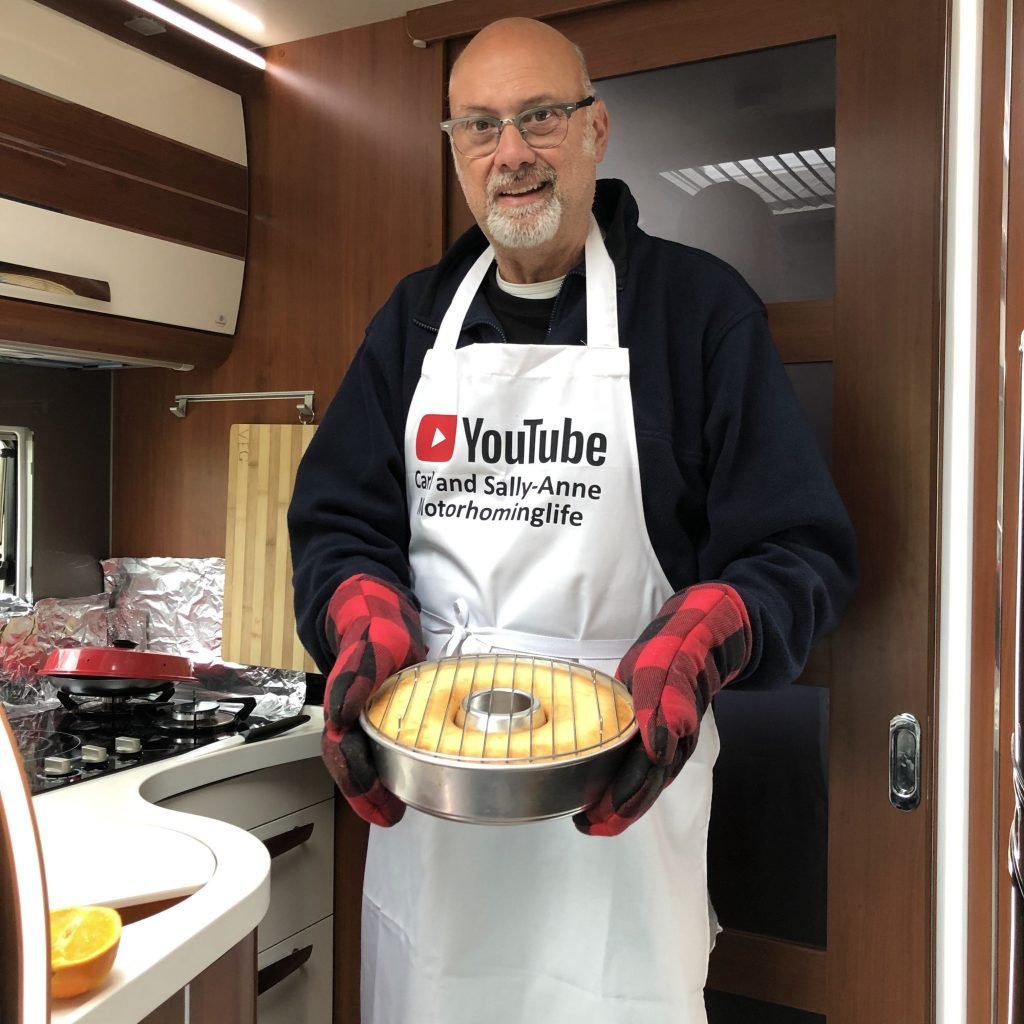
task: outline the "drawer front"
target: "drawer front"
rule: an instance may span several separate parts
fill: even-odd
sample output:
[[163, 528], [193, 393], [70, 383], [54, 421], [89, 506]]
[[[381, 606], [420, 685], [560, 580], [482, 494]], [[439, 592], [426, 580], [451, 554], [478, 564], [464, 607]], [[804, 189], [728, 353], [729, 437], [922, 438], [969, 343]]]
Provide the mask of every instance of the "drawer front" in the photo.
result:
[[[262, 976], [261, 986], [275, 981], [272, 987], [266, 989], [257, 999], [257, 1020], [259, 1024], [331, 1024], [333, 999], [333, 917], [328, 917], [309, 928], [297, 933], [258, 955], [258, 967]], [[278, 981], [271, 976], [274, 972], [287, 970], [290, 958], [294, 956], [293, 963], [307, 955], [309, 956], [296, 969]]]
[[251, 830], [285, 816], [333, 797], [334, 784], [321, 759], [316, 757], [270, 767], [217, 782], [159, 801], [161, 806], [220, 820], [247, 830]]
[[332, 914], [333, 874], [334, 868], [333, 845], [334, 800], [328, 800], [252, 830], [252, 834], [265, 842], [272, 856], [270, 906], [257, 932], [257, 949], [262, 951], [291, 935]]
[[108, 299], [11, 283], [0, 284], [0, 295], [189, 328], [231, 334], [235, 330], [245, 266], [243, 260], [215, 253], [7, 200], [0, 200], [0, 261], [28, 269], [22, 272], [26, 278], [56, 274], [102, 282], [108, 289]]

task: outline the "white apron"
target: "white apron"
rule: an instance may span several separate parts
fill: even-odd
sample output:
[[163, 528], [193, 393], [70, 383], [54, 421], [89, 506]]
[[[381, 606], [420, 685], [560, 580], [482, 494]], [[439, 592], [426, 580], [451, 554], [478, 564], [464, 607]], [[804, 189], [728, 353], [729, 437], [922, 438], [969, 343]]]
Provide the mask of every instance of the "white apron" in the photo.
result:
[[[651, 547], [643, 516], [627, 352], [618, 345], [614, 268], [594, 221], [586, 245], [588, 340], [587, 346], [481, 344], [455, 348], [466, 312], [494, 256], [485, 251], [460, 286], [424, 364], [407, 421], [405, 447], [411, 530], [410, 559], [431, 658], [463, 651], [513, 650], [532, 655], [576, 659], [614, 674], [618, 661], [673, 591]], [[706, 1024], [703, 996], [711, 934], [706, 886], [706, 841], [718, 734], [709, 708], [692, 758], [649, 812], [617, 838], [579, 835], [569, 818], [505, 827], [452, 823], [409, 809], [399, 826], [371, 829], [364, 884], [362, 947], [362, 1021], [372, 1024]]]

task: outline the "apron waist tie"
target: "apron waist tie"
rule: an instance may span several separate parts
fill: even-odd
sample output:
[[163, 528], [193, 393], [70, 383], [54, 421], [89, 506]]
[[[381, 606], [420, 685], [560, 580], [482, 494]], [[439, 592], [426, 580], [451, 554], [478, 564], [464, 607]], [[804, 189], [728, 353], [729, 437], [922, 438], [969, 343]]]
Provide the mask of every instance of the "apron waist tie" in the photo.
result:
[[467, 602], [462, 597], [453, 601], [453, 610], [451, 620], [424, 607], [421, 613], [421, 621], [426, 632], [444, 641], [438, 657], [450, 657], [462, 653], [479, 653], [492, 651], [509, 652], [587, 663], [595, 661], [617, 661], [624, 655], [636, 638], [583, 640], [548, 636], [492, 626], [470, 625]]

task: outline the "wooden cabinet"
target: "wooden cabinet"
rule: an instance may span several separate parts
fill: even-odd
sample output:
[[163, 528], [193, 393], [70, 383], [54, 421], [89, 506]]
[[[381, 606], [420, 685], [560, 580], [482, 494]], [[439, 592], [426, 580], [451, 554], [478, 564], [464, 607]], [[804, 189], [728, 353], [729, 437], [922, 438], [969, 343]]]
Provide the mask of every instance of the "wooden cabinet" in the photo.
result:
[[49, 349], [181, 368], [224, 360], [236, 327], [244, 273], [248, 224], [248, 173], [242, 97], [29, 0], [8, 0], [0, 35], [3, 58], [0, 103], [0, 339], [27, 355]]
[[306, 1024], [329, 1024], [332, 1018], [334, 829], [334, 786], [319, 757], [245, 774], [166, 799], [160, 806], [222, 820], [248, 830], [264, 842], [272, 858], [270, 906], [257, 931], [256, 1019], [259, 1024], [302, 1021]]
[[255, 937], [250, 934], [211, 965], [182, 989], [145, 1017], [139, 1024], [252, 1024], [255, 1018], [256, 987], [253, 972]]

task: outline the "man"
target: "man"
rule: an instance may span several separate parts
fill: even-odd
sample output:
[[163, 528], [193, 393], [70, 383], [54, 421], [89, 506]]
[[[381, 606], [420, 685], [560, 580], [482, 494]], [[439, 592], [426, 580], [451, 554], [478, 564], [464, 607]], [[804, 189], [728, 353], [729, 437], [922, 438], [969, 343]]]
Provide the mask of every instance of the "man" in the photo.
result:
[[[436, 266], [405, 279], [376, 317], [300, 468], [290, 513], [298, 622], [304, 642], [328, 677], [324, 758], [353, 808], [380, 828], [372, 829], [364, 883], [362, 1019], [380, 1024], [477, 1022], [701, 1022], [711, 928], [706, 893], [706, 837], [717, 736], [710, 701], [732, 679], [779, 685], [797, 676], [814, 641], [837, 621], [853, 589], [854, 545], [851, 529], [774, 352], [761, 303], [733, 270], [706, 254], [641, 233], [635, 203], [622, 182], [595, 182], [610, 123], [573, 44], [541, 22], [510, 18], [485, 28], [468, 45], [450, 74], [448, 132], [458, 177], [477, 223]], [[372, 691], [394, 670], [454, 647], [570, 658], [616, 673], [631, 689], [641, 733], [605, 796], [574, 819], [500, 828], [457, 824], [408, 810], [381, 785], [357, 717]], [[580, 496], [551, 511], [537, 494], [547, 478]], [[454, 479], [474, 482], [469, 498], [434, 516]], [[518, 503], [544, 512], [498, 520], [487, 510]], [[520, 497], [501, 497], [493, 482], [515, 479]]]

